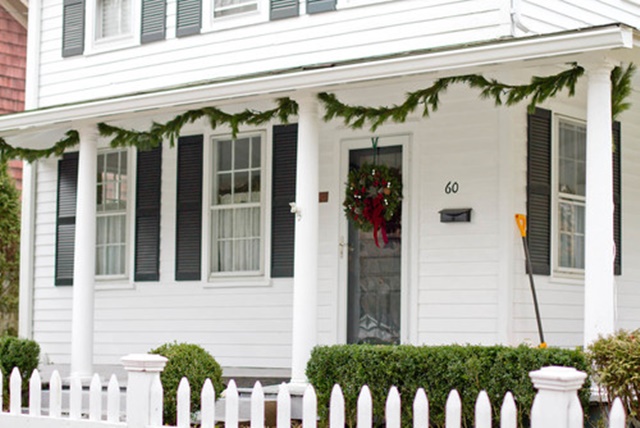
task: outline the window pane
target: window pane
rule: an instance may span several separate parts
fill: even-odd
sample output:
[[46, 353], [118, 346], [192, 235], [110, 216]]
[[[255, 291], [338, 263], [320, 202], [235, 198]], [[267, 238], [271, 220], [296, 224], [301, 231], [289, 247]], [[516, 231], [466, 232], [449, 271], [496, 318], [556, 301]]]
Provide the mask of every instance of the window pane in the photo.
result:
[[218, 193], [217, 200], [219, 205], [227, 204], [231, 204], [231, 192], [232, 174], [228, 173], [218, 174]]
[[243, 138], [235, 141], [234, 161], [234, 169], [247, 169], [249, 166], [249, 156], [250, 142], [248, 138]]
[[257, 10], [257, 0], [215, 0], [214, 7], [214, 17], [220, 17], [249, 12]]
[[228, 272], [233, 271], [233, 262], [232, 241], [223, 241], [218, 243], [218, 258], [217, 263], [219, 268], [218, 269], [219, 272]]
[[252, 227], [251, 236], [256, 237], [260, 237], [261, 232], [260, 229], [260, 209], [258, 208], [254, 208], [251, 210], [252, 218]]
[[229, 140], [218, 141], [218, 170], [219, 172], [223, 171], [227, 171], [231, 170], [231, 156], [232, 152], [231, 150], [232, 146], [232, 142]]
[[251, 174], [251, 199], [250, 197], [251, 202], [260, 202], [260, 186], [261, 176], [260, 171], [253, 171]]
[[563, 193], [576, 194], [575, 166], [573, 160], [561, 159], [560, 162], [560, 172], [559, 187], [559, 191]]
[[260, 141], [260, 137], [253, 137], [251, 140], [252, 147], [251, 148], [251, 156], [252, 158], [251, 163], [251, 167], [254, 168], [259, 168], [261, 165], [261, 154]]
[[584, 269], [584, 236], [576, 236], [574, 240], [575, 246], [573, 265], [573, 268]]
[[225, 209], [223, 210], [216, 210], [213, 212], [214, 220], [213, 224], [217, 226], [217, 236], [221, 239], [229, 238], [233, 237], [233, 209]]
[[243, 203], [249, 201], [249, 172], [236, 172], [234, 175], [234, 203]]
[[96, 274], [99, 275], [104, 275], [105, 273], [105, 248], [99, 246], [96, 250]]

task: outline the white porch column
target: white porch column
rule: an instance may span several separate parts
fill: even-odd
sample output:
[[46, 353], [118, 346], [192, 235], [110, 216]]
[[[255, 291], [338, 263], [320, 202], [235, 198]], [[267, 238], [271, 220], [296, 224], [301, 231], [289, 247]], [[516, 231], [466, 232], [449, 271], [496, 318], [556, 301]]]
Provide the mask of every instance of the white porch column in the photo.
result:
[[95, 278], [96, 228], [96, 185], [97, 163], [97, 129], [86, 128], [79, 131], [80, 139], [78, 174], [74, 264], [71, 350], [71, 376], [76, 375], [83, 379], [88, 379], [92, 376], [93, 366], [94, 297]]
[[585, 233], [584, 342], [585, 347], [597, 339], [598, 335], [613, 333], [615, 308], [614, 293], [614, 251], [613, 224], [614, 220], [612, 150], [612, 130], [610, 73], [613, 67], [609, 62], [603, 61], [587, 66], [588, 82], [586, 155], [586, 214]]
[[295, 251], [293, 294], [292, 374], [291, 383], [293, 387], [306, 385], [307, 381], [305, 374], [306, 365], [312, 349], [316, 343], [317, 284], [318, 264], [318, 217], [319, 168], [318, 164], [319, 150], [319, 121], [317, 101], [313, 93], [295, 98], [299, 105], [298, 139], [297, 146], [296, 204], [294, 210], [297, 209], [295, 227]]

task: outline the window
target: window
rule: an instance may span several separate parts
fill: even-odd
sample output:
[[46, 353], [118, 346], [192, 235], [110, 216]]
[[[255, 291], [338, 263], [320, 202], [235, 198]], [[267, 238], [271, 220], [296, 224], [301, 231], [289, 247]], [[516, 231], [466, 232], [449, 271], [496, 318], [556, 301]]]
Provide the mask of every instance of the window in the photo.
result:
[[126, 276], [127, 238], [128, 173], [128, 158], [126, 150], [102, 152], [98, 155], [97, 177], [97, 211], [96, 234], [96, 275], [104, 277], [111, 276]]
[[263, 274], [263, 205], [262, 201], [263, 181], [262, 141], [258, 134], [234, 139], [218, 139], [213, 141], [213, 164], [211, 205], [210, 209], [212, 238], [211, 243], [211, 260], [210, 269], [212, 275], [232, 274]]
[[96, 39], [103, 39], [127, 35], [131, 33], [131, 14], [132, 10], [131, 5], [131, 0], [98, 0], [97, 7], [98, 8], [97, 19]]
[[557, 265], [559, 270], [573, 271], [584, 269], [585, 229], [586, 148], [586, 127], [582, 124], [560, 120], [558, 127], [558, 178], [557, 183], [558, 199], [558, 246]]
[[258, 0], [215, 0], [214, 5], [214, 18], [229, 16], [249, 12], [257, 11], [258, 7]]

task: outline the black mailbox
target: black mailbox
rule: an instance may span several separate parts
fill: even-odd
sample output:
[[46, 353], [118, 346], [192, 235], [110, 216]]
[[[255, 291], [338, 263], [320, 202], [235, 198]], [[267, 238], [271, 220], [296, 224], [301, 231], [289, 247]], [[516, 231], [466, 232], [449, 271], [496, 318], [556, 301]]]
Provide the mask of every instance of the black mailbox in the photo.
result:
[[471, 218], [471, 214], [472, 208], [455, 208], [453, 209], [444, 209], [439, 211], [440, 215], [440, 222], [444, 223], [455, 222], [470, 222]]

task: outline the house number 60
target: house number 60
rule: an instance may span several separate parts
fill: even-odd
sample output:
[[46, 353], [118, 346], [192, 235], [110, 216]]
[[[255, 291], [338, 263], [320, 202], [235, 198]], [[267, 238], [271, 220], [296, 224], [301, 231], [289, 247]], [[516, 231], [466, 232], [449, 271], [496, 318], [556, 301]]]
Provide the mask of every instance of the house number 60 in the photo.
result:
[[449, 181], [446, 185], [444, 190], [446, 194], [457, 193], [459, 189], [459, 185], [458, 182], [454, 181]]

